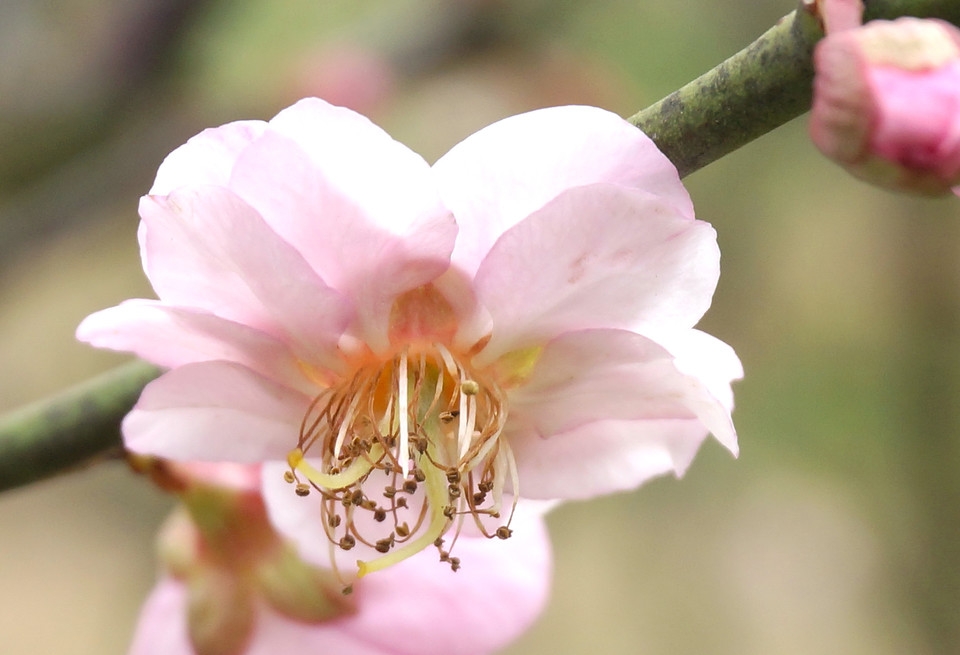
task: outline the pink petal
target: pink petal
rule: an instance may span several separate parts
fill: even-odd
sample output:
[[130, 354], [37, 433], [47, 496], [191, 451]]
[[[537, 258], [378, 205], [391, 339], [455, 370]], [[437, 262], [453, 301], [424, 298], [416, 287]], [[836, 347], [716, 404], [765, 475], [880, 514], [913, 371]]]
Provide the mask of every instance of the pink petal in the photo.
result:
[[227, 461], [250, 463], [273, 460], [285, 460], [287, 453], [297, 446], [300, 423], [310, 400], [307, 396], [277, 384], [237, 364], [225, 362], [202, 362], [178, 367], [147, 385], [135, 407], [122, 422], [126, 447], [132, 451], [180, 460]]
[[253, 209], [230, 191], [217, 187], [191, 187], [176, 191], [167, 197], [146, 196], [141, 202], [143, 260], [145, 270], [160, 298], [170, 304], [202, 308], [223, 318], [248, 325], [279, 338], [294, 346], [301, 358], [330, 367], [338, 366], [337, 340], [350, 319], [349, 308], [339, 294], [326, 286], [295, 249], [273, 232]]
[[266, 123], [262, 121], [237, 121], [215, 128], [209, 128], [193, 137], [166, 157], [160, 166], [153, 187], [149, 190], [149, 195], [167, 195], [179, 187], [206, 185], [226, 186], [235, 161], [241, 152], [266, 129]]
[[708, 432], [700, 421], [693, 419], [669, 419], [630, 421], [603, 420], [586, 424], [569, 432], [553, 435], [545, 439], [515, 439], [510, 442], [517, 462], [521, 496], [527, 498], [552, 498], [581, 499], [614, 492], [633, 489], [652, 478], [669, 473], [679, 476], [685, 472]]
[[[743, 378], [744, 373], [742, 365], [737, 355], [729, 345], [710, 335], [699, 330], [694, 330], [668, 332], [650, 336], [673, 355], [675, 365], [680, 371], [701, 381], [712, 396], [721, 402], [724, 408], [731, 412], [734, 405], [732, 382]], [[723, 444], [732, 452], [736, 452], [736, 443]]]
[[[567, 331], [601, 327], [634, 329], [640, 332], [692, 327], [709, 307], [719, 276], [719, 256], [714, 229], [707, 224], [680, 216], [672, 206], [646, 192], [609, 185], [594, 185], [567, 190], [544, 207], [503, 234], [481, 265], [475, 279], [476, 295], [492, 321], [492, 338], [481, 357], [486, 361], [512, 350], [543, 342]], [[466, 327], [458, 338], [467, 345], [475, 341], [489, 326], [479, 319]]]
[[[456, 233], [454, 219], [439, 203], [427, 165], [366, 120], [346, 110], [301, 103], [277, 117], [305, 122], [285, 126], [291, 131], [298, 126], [305, 131], [295, 137], [268, 132], [248, 148], [239, 159], [230, 182], [232, 190], [249, 202], [281, 236], [294, 245], [327, 283], [353, 300], [361, 324], [357, 334], [376, 348], [385, 346], [391, 305], [399, 294], [428, 282], [447, 269]], [[305, 151], [304, 147], [320, 148], [312, 139], [329, 140], [339, 126], [346, 132], [319, 153]], [[347, 148], [339, 138], [355, 137], [348, 156], [336, 148]], [[402, 189], [392, 187], [399, 182], [406, 183]]]
[[315, 654], [374, 655], [392, 655], [398, 651], [386, 649], [377, 644], [371, 644], [365, 635], [352, 634], [343, 628], [343, 620], [313, 624], [303, 623], [289, 619], [261, 604], [257, 618], [257, 625], [250, 643], [242, 655], [273, 655], [289, 653]]
[[[608, 419], [632, 421], [674, 419], [681, 420], [697, 419], [723, 444], [735, 452], [736, 436], [728, 408], [710, 393], [704, 382], [679, 370], [671, 354], [655, 342], [638, 334], [620, 330], [589, 330], [567, 334], [547, 344], [527, 382], [510, 393], [510, 419], [508, 425], [511, 443], [518, 443], [517, 448], [535, 448], [533, 444], [519, 444], [517, 439], [548, 439], [596, 421]], [[590, 445], [587, 441], [583, 449], [583, 458], [590, 457]]]
[[462, 568], [455, 573], [439, 561], [435, 552], [428, 550], [385, 570], [369, 576], [355, 584], [359, 613], [334, 622], [345, 631], [379, 645], [387, 652], [408, 655], [482, 655], [498, 650], [527, 630], [543, 609], [549, 592], [552, 562], [548, 536], [540, 516], [525, 515], [518, 510], [512, 537], [504, 541], [460, 537], [452, 553], [461, 559]]
[[[296, 545], [300, 556], [305, 560], [315, 565], [330, 568], [331, 548], [323, 527], [319, 496], [313, 493], [305, 497], [297, 496], [292, 485], [284, 480], [284, 473], [290, 470], [287, 462], [273, 462], [265, 464], [262, 468], [262, 493], [270, 521], [276, 530]], [[348, 556], [343, 558], [337, 557], [337, 565], [343, 564], [350, 573], [355, 569], [355, 557]]]
[[568, 188], [601, 182], [627, 186], [647, 191], [660, 197], [681, 216], [693, 218], [693, 207], [674, 167], [646, 135], [615, 114], [594, 107], [566, 106], [539, 110], [504, 119], [479, 131], [456, 146], [435, 164], [433, 169], [445, 204], [456, 215], [460, 231], [453, 257], [453, 262], [471, 276], [501, 234]]
[[172, 368], [191, 363], [217, 360], [237, 363], [282, 385], [310, 393], [316, 386], [307, 381], [300, 369], [296, 358], [284, 343], [272, 336], [243, 324], [227, 320], [198, 309], [166, 306], [160, 301], [134, 299], [88, 316], [77, 329], [77, 338], [96, 347], [130, 352], [161, 367]]
[[127, 655], [195, 655], [187, 633], [187, 591], [185, 585], [171, 578], [165, 578], [156, 585], [141, 610], [131, 646]]

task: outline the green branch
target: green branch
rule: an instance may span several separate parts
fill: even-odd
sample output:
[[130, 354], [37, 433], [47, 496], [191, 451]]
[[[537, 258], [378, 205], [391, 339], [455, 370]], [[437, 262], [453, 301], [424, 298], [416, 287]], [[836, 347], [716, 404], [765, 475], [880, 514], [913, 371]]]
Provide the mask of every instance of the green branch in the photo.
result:
[[159, 369], [138, 360], [91, 379], [52, 398], [42, 400], [13, 411], [0, 419], [0, 490], [17, 487], [87, 463], [121, 449], [120, 422], [136, 402], [143, 387], [160, 373]]
[[[812, 54], [815, 44], [824, 34], [810, 2], [802, 2], [800, 8], [782, 19], [756, 41], [712, 70], [628, 119], [653, 139], [684, 177], [698, 170], [807, 111], [811, 106], [813, 73]], [[866, 20], [894, 18], [905, 15], [942, 18], [960, 26], [960, 0], [864, 0]]]
[[[628, 120], [649, 134], [684, 177], [805, 112], [811, 104], [812, 48], [823, 33], [815, 15], [803, 4], [800, 10], [787, 16], [754, 43], [713, 70]], [[52, 398], [43, 400], [0, 418], [0, 490], [21, 486], [89, 462], [121, 448], [120, 425], [123, 416], [133, 407], [143, 387], [160, 373], [158, 369], [141, 362], [130, 363]], [[960, 0], [865, 0], [867, 19], [892, 18], [902, 15], [938, 17], [960, 25]]]

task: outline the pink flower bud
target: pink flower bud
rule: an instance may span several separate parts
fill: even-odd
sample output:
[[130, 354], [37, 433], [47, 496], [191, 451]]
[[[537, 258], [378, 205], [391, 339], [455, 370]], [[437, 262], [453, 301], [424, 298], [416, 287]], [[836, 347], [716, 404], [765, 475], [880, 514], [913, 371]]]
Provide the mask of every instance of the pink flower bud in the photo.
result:
[[947, 22], [904, 17], [894, 21], [874, 21], [862, 27], [830, 35], [818, 44], [814, 56], [816, 74], [810, 128], [812, 140], [823, 153], [863, 180], [894, 190], [935, 195], [947, 193], [960, 182], [960, 30]]

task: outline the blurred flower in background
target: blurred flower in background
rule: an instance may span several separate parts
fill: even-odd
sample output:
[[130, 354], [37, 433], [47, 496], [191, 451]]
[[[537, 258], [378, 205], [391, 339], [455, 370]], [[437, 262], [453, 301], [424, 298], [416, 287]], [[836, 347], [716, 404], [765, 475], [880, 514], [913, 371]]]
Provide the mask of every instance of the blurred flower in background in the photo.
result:
[[356, 583], [347, 595], [333, 571], [308, 564], [271, 528], [261, 495], [258, 468], [232, 464], [175, 463], [135, 456], [133, 464], [167, 491], [176, 494], [182, 503], [163, 527], [159, 550], [165, 573], [144, 606], [129, 654], [134, 655], [264, 655], [286, 650], [347, 653], [360, 655], [481, 654], [493, 652], [527, 628], [545, 606], [550, 576], [550, 550], [544, 524], [537, 512], [516, 517], [524, 532], [500, 549], [483, 548], [465, 539], [462, 548], [472, 560], [471, 568], [453, 575], [426, 552], [376, 577]]

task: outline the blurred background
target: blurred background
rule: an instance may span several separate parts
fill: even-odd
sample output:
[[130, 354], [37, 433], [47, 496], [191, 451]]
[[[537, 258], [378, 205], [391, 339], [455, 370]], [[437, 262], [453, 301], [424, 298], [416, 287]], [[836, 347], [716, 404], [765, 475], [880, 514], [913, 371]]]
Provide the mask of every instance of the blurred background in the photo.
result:
[[[688, 178], [699, 216], [717, 226], [724, 269], [714, 305], [701, 326], [736, 347], [748, 374], [736, 389], [742, 453], [738, 461], [708, 442], [683, 480], [660, 479], [633, 493], [561, 507], [550, 518], [556, 553], [555, 591], [543, 619], [505, 653], [779, 654], [950, 654], [960, 650], [960, 201], [909, 199], [866, 187], [817, 155], [801, 118]], [[136, 206], [164, 155], [202, 128], [241, 118], [268, 118], [301, 96], [318, 95], [364, 112], [431, 162], [466, 135], [499, 118], [541, 106], [585, 102], [629, 116], [736, 52], [793, 8], [793, 0], [594, 0], [287, 0], [2, 0], [0, 15], [0, 409], [8, 409], [64, 388], [124, 360], [75, 343], [73, 329], [85, 315], [129, 297], [152, 295], [138, 267]], [[118, 464], [106, 464], [0, 495], [0, 650], [4, 655], [124, 653], [142, 600], [155, 581], [154, 536], [172, 501]]]

